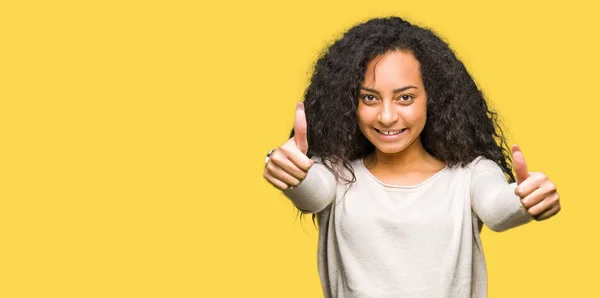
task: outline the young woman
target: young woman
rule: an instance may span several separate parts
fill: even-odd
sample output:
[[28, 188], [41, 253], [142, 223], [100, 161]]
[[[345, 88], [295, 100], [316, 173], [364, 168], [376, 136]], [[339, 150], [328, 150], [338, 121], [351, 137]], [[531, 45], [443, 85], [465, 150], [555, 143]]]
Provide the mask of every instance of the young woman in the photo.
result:
[[318, 268], [325, 297], [487, 297], [487, 274], [480, 236], [483, 224], [495, 231], [503, 231], [532, 221], [550, 218], [560, 211], [559, 195], [553, 182], [543, 173], [528, 171], [522, 154], [517, 146], [512, 147], [513, 162], [495, 113], [488, 106], [481, 92], [463, 65], [446, 43], [430, 30], [413, 25], [398, 17], [371, 19], [350, 29], [318, 59], [304, 102], [298, 104], [292, 137], [280, 147], [269, 152], [263, 177], [287, 196], [302, 213], [316, 215], [319, 226]]

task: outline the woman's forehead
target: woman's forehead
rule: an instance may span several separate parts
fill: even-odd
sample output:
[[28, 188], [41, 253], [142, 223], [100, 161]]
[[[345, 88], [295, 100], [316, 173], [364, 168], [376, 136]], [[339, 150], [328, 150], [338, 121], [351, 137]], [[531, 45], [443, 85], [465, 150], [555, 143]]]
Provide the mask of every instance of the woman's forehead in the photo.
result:
[[413, 84], [417, 84], [421, 82], [421, 77], [419, 63], [411, 52], [404, 51], [392, 51], [377, 57], [368, 63], [365, 75], [365, 79], [363, 85], [372, 87], [376, 86], [380, 86], [384, 87], [394, 85], [410, 83]]

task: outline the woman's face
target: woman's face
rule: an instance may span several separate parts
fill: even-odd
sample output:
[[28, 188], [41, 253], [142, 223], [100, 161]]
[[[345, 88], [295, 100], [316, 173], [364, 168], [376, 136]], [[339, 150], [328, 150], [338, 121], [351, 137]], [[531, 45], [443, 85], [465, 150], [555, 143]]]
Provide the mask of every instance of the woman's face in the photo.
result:
[[418, 61], [410, 52], [402, 51], [392, 51], [376, 58], [369, 62], [360, 94], [357, 114], [359, 126], [362, 132], [366, 137], [381, 153], [392, 154], [401, 152], [413, 145], [421, 146], [420, 135], [425, 125], [426, 119], [426, 109], [427, 99], [422, 80]]

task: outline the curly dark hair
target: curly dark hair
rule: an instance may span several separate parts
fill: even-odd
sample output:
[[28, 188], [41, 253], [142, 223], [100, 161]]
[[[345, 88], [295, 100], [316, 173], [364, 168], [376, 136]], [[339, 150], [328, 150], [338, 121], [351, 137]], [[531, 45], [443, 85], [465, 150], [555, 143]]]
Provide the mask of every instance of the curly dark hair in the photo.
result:
[[[316, 62], [310, 83], [305, 92], [304, 102], [307, 121], [307, 134], [309, 146], [308, 157], [317, 156], [323, 159], [339, 180], [353, 183], [356, 178], [349, 162], [373, 153], [374, 147], [359, 129], [357, 114], [360, 87], [364, 80], [367, 64], [375, 58], [392, 50], [400, 50], [412, 53], [420, 64], [420, 70], [427, 96], [427, 120], [421, 135], [422, 144], [427, 152], [451, 166], [456, 165], [464, 166], [480, 155], [497, 163], [506, 175], [510, 183], [515, 181], [511, 167], [510, 151], [498, 121], [497, 113], [490, 109], [482, 93], [465, 67], [448, 45], [430, 29], [417, 26], [399, 17], [374, 18], [353, 27], [324, 51]], [[343, 178], [344, 168], [351, 173], [352, 179]], [[293, 128], [290, 137], [294, 135]]]

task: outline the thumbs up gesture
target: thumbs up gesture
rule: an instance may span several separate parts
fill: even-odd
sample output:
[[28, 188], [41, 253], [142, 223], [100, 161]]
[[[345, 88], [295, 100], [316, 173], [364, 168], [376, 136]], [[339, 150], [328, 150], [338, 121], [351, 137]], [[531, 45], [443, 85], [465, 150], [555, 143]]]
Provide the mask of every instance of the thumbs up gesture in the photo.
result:
[[307, 127], [304, 105], [301, 101], [296, 108], [296, 113], [294, 125], [294, 136], [287, 141], [281, 146], [273, 151], [267, 160], [263, 175], [264, 178], [275, 187], [283, 191], [299, 185], [307, 175], [309, 170], [313, 164], [313, 160], [309, 159], [306, 154], [308, 152]]
[[516, 175], [517, 187], [514, 192], [521, 198], [521, 202], [526, 210], [535, 220], [539, 221], [547, 219], [557, 214], [561, 210], [560, 202], [560, 198], [555, 185], [546, 175], [540, 172], [528, 172], [526, 163], [523, 155], [518, 145], [512, 146], [513, 158], [513, 164]]

